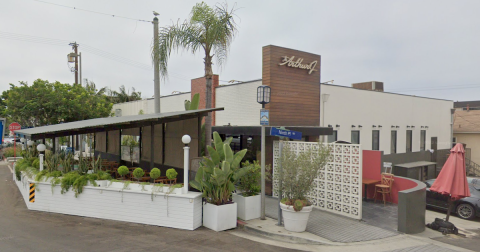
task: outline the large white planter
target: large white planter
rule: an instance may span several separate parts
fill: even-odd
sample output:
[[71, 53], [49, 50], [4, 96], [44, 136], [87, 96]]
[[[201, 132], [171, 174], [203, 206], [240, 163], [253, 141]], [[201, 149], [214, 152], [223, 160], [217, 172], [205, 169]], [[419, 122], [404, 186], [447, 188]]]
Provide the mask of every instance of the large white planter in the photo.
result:
[[206, 227], [215, 231], [221, 231], [229, 229], [236, 228], [237, 220], [237, 203], [228, 204], [224, 205], [217, 206], [209, 203], [206, 203], [203, 207], [203, 225]]
[[287, 231], [296, 232], [304, 232], [306, 229], [308, 221], [309, 215], [313, 208], [313, 206], [305, 206], [301, 211], [297, 212], [294, 210], [293, 206], [291, 206], [280, 203], [280, 206], [282, 210], [282, 213], [284, 222], [284, 226]]
[[238, 218], [239, 218], [246, 221], [254, 219], [260, 218], [261, 214], [261, 195], [257, 195], [253, 196], [245, 197], [240, 194], [233, 193], [232, 197], [233, 201], [237, 203], [237, 214]]

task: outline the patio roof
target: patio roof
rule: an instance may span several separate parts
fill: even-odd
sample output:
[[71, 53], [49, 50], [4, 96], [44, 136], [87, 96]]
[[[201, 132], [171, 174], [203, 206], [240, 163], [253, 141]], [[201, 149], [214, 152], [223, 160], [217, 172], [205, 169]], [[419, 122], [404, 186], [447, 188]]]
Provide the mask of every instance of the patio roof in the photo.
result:
[[149, 126], [153, 123], [154, 124], [170, 122], [194, 118], [207, 115], [208, 112], [224, 110], [224, 108], [212, 108], [210, 109], [203, 109], [187, 111], [182, 111], [163, 113], [138, 115], [115, 117], [99, 118], [52, 125], [19, 130], [15, 131], [16, 135], [23, 135], [27, 138], [33, 140], [63, 136], [89, 133], [131, 128]]
[[[212, 126], [212, 132], [216, 130], [219, 134], [242, 135], [261, 135], [261, 126]], [[286, 129], [296, 131], [302, 132], [302, 136], [312, 136], [329, 135], [333, 135], [333, 128], [327, 127], [300, 126], [285, 126]], [[276, 127], [274, 126], [265, 126], [266, 136], [270, 136], [271, 127]]]

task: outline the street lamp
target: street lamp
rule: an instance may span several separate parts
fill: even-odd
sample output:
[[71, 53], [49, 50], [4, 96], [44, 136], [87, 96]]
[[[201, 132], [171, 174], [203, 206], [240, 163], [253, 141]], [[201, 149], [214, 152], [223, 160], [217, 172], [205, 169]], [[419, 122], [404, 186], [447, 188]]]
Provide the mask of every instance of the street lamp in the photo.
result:
[[42, 153], [46, 150], [46, 146], [44, 144], [40, 144], [37, 146], [37, 150], [41, 153], [39, 154], [40, 164], [40, 171], [44, 170], [43, 169], [44, 154]]
[[265, 220], [265, 125], [269, 125], [269, 111], [265, 108], [265, 104], [270, 103], [271, 91], [271, 87], [264, 85], [257, 87], [257, 102], [263, 105], [260, 111], [261, 136], [261, 220]]
[[25, 138], [21, 138], [20, 141], [22, 144], [22, 150], [25, 150]]
[[188, 146], [191, 141], [191, 137], [188, 135], [184, 135], [182, 138], [182, 142], [183, 142], [185, 146], [183, 147], [184, 151], [184, 193], [188, 193], [189, 173], [189, 151], [190, 147]]

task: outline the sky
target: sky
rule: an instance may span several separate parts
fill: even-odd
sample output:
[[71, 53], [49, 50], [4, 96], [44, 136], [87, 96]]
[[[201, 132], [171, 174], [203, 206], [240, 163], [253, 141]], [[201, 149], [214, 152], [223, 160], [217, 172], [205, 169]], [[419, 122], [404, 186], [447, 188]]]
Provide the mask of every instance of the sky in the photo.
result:
[[[404, 0], [400, 1], [370, 0], [313, 1], [303, 0], [244, 0], [225, 2], [235, 9], [238, 32], [231, 46], [227, 60], [223, 66], [214, 65], [214, 73], [219, 75], [220, 85], [227, 85], [229, 80], [244, 81], [262, 78], [262, 47], [271, 44], [321, 55], [321, 82], [333, 80], [335, 85], [349, 86], [353, 83], [368, 81], [382, 81], [386, 92], [390, 92], [458, 101], [479, 100], [480, 82], [478, 76], [480, 64], [480, 14], [480, 0], [445, 0]], [[77, 41], [82, 57], [82, 78], [95, 82], [98, 87], [108, 87], [116, 91], [121, 85], [140, 91], [143, 97], [153, 97], [153, 84], [154, 74], [150, 56], [153, 38], [152, 10], [160, 13], [158, 26], [163, 27], [188, 19], [192, 7], [200, 1], [180, 0], [174, 1], [128, 0], [0, 0], [0, 92], [9, 89], [9, 83], [17, 85], [21, 80], [30, 83], [39, 78], [53, 82], [74, 83], [74, 76], [67, 61], [67, 54], [73, 51], [68, 43]], [[203, 51], [193, 55], [188, 51], [172, 52], [168, 65], [169, 78], [161, 81], [161, 95], [168, 95], [175, 91], [190, 92], [190, 80], [204, 75]], [[211, 7], [222, 1], [205, 1]]]

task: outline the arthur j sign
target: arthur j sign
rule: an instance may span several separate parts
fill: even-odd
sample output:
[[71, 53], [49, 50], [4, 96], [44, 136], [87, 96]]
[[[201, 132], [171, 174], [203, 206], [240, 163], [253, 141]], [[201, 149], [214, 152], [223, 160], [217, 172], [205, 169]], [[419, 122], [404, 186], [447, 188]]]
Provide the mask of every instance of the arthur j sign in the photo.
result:
[[284, 56], [282, 62], [278, 64], [281, 65], [287, 65], [288, 67], [304, 69], [309, 70], [308, 74], [309, 73], [310, 74], [314, 71], [319, 71], [315, 69], [315, 68], [318, 62], [317, 61], [313, 61], [309, 64], [302, 64], [303, 60], [303, 58], [299, 58], [295, 61], [294, 62], [295, 56], [290, 57], [286, 56]]

